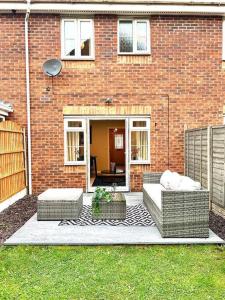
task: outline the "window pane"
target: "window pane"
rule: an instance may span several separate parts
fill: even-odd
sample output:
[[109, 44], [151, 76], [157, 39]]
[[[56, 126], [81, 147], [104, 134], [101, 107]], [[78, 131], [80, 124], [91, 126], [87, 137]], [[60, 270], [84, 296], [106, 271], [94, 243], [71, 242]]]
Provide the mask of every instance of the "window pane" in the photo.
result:
[[73, 21], [65, 21], [64, 24], [64, 45], [65, 53], [63, 53], [67, 56], [74, 56], [75, 54], [75, 25]]
[[90, 56], [91, 54], [91, 41], [92, 29], [92, 25], [90, 21], [81, 21], [80, 24], [80, 42], [81, 52], [81, 56]]
[[84, 161], [84, 132], [67, 132], [67, 153], [68, 161]]
[[133, 52], [133, 25], [132, 21], [120, 21], [119, 24], [119, 42], [120, 52]]
[[145, 22], [137, 22], [137, 28], [136, 26], [137, 36], [137, 50], [140, 51], [147, 51], [147, 23]]
[[64, 24], [65, 27], [64, 28], [65, 39], [74, 39], [75, 37], [75, 25], [73, 21], [65, 21]]
[[80, 121], [68, 121], [68, 127], [82, 127], [82, 122]]
[[65, 49], [65, 55], [68, 56], [74, 56], [75, 54], [75, 41], [73, 40], [65, 40], [65, 47], [64, 45]]
[[133, 121], [133, 127], [146, 127], [146, 121]]
[[148, 146], [149, 148], [148, 141], [148, 132], [146, 131], [132, 131], [131, 134], [131, 159], [134, 160], [147, 160], [148, 158]]

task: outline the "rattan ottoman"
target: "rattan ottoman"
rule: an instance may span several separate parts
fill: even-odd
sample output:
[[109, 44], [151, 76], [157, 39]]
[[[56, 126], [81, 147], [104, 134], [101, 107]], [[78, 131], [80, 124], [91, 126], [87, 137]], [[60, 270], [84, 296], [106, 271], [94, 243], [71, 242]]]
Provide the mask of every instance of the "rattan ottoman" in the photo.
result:
[[74, 219], [78, 219], [83, 205], [83, 190], [78, 188], [52, 188], [54, 189], [49, 189], [44, 192], [38, 196], [37, 205], [37, 221], [63, 220]]

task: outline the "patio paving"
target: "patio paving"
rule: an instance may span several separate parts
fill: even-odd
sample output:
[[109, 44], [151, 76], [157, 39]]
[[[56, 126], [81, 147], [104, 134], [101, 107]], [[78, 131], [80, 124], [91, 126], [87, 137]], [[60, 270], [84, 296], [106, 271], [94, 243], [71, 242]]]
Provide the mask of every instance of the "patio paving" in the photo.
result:
[[[24, 244], [29, 245], [101, 245], [136, 244], [221, 244], [225, 242], [210, 230], [209, 234], [209, 238], [162, 238], [156, 226], [112, 226], [108, 225], [82, 226], [58, 226], [60, 221], [37, 221], [37, 217], [36, 214], [15, 233], [10, 238], [6, 240], [5, 245], [20, 245]], [[137, 205], [142, 203], [142, 193], [126, 193], [127, 205]], [[91, 194], [84, 194], [84, 205], [91, 205]]]

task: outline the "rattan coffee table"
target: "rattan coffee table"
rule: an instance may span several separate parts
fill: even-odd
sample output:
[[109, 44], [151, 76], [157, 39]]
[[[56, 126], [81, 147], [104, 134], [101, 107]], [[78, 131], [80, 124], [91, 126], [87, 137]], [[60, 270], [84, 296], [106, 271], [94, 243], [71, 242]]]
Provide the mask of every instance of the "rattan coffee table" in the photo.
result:
[[106, 202], [105, 200], [101, 200], [99, 203], [99, 212], [94, 212], [94, 207], [92, 203], [92, 219], [97, 220], [107, 220], [105, 219], [112, 220], [118, 220], [125, 219], [126, 217], [126, 201], [125, 197], [123, 193], [115, 193], [112, 201], [110, 202]]

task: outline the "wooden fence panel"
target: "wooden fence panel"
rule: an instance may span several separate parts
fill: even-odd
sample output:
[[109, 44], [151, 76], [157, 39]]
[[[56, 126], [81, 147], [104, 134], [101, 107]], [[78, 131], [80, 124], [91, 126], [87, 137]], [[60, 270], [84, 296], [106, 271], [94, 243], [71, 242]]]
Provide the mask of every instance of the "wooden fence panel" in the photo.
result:
[[212, 203], [213, 203], [223, 208], [225, 208], [225, 157], [225, 126], [219, 126], [215, 127], [212, 127], [211, 146], [211, 179], [212, 177], [211, 184], [211, 188], [210, 188]]
[[0, 122], [0, 203], [18, 192], [22, 190], [26, 187], [26, 175], [25, 148], [25, 139], [24, 130], [20, 126], [13, 122], [10, 121]]
[[186, 130], [185, 133], [185, 174], [190, 177], [194, 180], [199, 181], [204, 188], [209, 188], [209, 163], [208, 159], [209, 153], [209, 128], [202, 128], [200, 129]]

